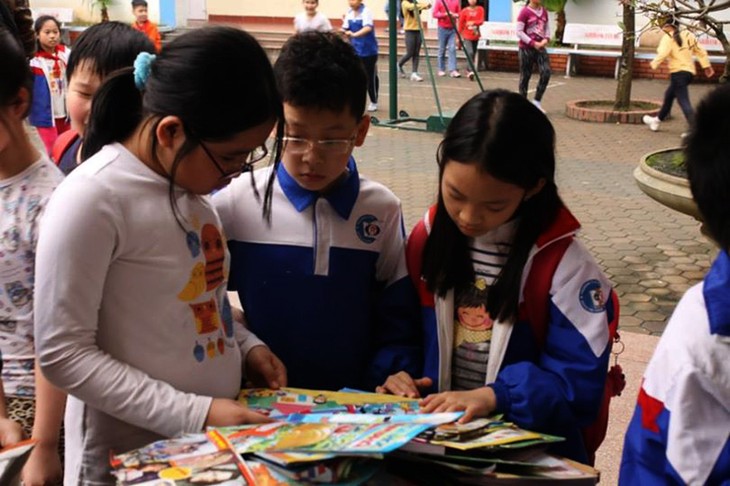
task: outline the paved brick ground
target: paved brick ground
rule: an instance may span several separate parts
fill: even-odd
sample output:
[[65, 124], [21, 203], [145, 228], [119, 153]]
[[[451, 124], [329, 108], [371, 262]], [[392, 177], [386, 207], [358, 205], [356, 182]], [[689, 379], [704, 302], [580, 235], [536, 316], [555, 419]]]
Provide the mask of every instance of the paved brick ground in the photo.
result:
[[[569, 119], [564, 114], [566, 101], [573, 99], [613, 99], [616, 84], [612, 79], [577, 77], [567, 79], [556, 73], [542, 103], [557, 131], [558, 183], [562, 197], [583, 224], [581, 236], [614, 284], [621, 301], [621, 328], [626, 331], [659, 335], [663, 330], [667, 319], [682, 293], [702, 278], [715, 253], [714, 247], [699, 233], [699, 222], [665, 208], [641, 193], [633, 180], [632, 173], [642, 155], [652, 150], [680, 145], [680, 133], [687, 128], [678, 106], [674, 109], [676, 116], [662, 124], [661, 132], [652, 132], [642, 125], [593, 124]], [[363, 147], [356, 152], [361, 173], [388, 185], [402, 199], [407, 227], [411, 227], [434, 200], [437, 182], [435, 154], [441, 135], [373, 126]], [[437, 113], [433, 90], [430, 84], [399, 80], [399, 108], [416, 117], [425, 117]], [[453, 112], [467, 99], [478, 92], [478, 85], [465, 79], [436, 78], [442, 109]], [[633, 98], [661, 100], [665, 81], [636, 80], [633, 89]], [[517, 73], [481, 72], [485, 89], [498, 88], [517, 89]], [[381, 97], [376, 115], [383, 120], [388, 120], [388, 89], [386, 63], [381, 61]], [[707, 85], [693, 85], [690, 93], [695, 104], [712, 87]], [[423, 59], [421, 73], [428, 72]]]

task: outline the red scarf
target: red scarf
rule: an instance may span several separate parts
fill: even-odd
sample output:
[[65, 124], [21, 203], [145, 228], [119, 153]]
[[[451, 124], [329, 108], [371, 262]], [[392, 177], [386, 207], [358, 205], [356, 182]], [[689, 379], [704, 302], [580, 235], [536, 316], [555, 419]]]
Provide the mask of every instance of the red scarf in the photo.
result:
[[36, 56], [41, 58], [50, 59], [54, 61], [52, 72], [53, 76], [58, 79], [62, 77], [61, 66], [62, 61], [57, 54], [59, 50], [59, 46], [55, 46], [53, 54], [49, 53], [42, 48], [37, 50]]

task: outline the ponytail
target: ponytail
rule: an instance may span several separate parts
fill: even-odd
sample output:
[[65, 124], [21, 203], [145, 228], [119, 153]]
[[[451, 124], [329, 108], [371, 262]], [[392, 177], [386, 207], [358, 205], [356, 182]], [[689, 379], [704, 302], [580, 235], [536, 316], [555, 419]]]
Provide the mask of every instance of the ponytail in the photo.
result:
[[682, 47], [683, 42], [681, 36], [680, 37], [680, 32], [678, 28], [675, 28], [675, 30], [673, 34], [673, 38], [679, 47]]
[[86, 160], [95, 154], [105, 145], [116, 142], [122, 142], [130, 136], [142, 120], [142, 95], [135, 85], [132, 67], [121, 69], [106, 79], [94, 97], [89, 118], [89, 124], [85, 133], [81, 156], [82, 160]]

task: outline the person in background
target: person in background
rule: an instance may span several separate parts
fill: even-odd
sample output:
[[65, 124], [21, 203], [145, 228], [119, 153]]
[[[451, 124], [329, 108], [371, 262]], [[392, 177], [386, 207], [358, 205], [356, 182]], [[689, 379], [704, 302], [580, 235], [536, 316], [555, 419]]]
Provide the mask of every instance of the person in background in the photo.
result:
[[89, 119], [93, 97], [105, 79], [113, 72], [119, 69], [132, 66], [133, 61], [140, 52], [156, 52], [153, 43], [143, 34], [126, 24], [114, 21], [93, 25], [84, 31], [75, 42], [74, 49], [69, 57], [67, 69], [68, 83], [66, 102], [71, 129], [60, 136], [53, 147], [51, 158], [57, 164], [64, 174], [70, 174], [81, 162], [81, 150], [83, 139]]
[[132, 24], [133, 28], [143, 33], [151, 40], [157, 53], [161, 50], [161, 38], [157, 24], [149, 20], [148, 15], [148, 2], [145, 0], [132, 0], [132, 9], [135, 20]]
[[550, 38], [547, 9], [542, 6], [542, 0], [528, 0], [528, 4], [520, 10], [517, 18], [516, 29], [519, 42], [519, 56], [520, 68], [519, 93], [527, 98], [529, 82], [536, 64], [539, 71], [539, 79], [532, 103], [544, 112], [541, 102], [548, 85], [551, 75], [549, 58], [546, 48]]
[[[458, 24], [460, 33], [464, 43], [464, 49], [471, 59], [472, 64], [476, 68], [477, 61], [475, 56], [477, 52], [477, 45], [480, 35], [479, 27], [483, 24], [485, 16], [484, 10], [482, 6], [477, 5], [477, 0], [468, 0], [468, 5], [461, 11]], [[476, 76], [469, 66], [467, 70], [467, 76], [471, 81]]]
[[438, 52], [437, 56], [438, 64], [438, 76], [442, 77], [446, 75], [446, 55], [448, 51], [448, 66], [449, 76], [453, 78], [457, 78], [462, 77], [457, 68], [456, 51], [456, 28], [461, 8], [460, 4], [460, 0], [439, 0], [435, 2], [432, 16], [438, 21]]
[[[420, 374], [421, 364], [419, 311], [417, 299], [405, 267], [405, 239], [400, 202], [389, 189], [360, 175], [352, 152], [364, 143], [371, 117], [364, 115], [367, 77], [352, 47], [335, 34], [309, 33], [292, 36], [283, 47], [274, 67], [286, 121], [282, 164], [255, 172], [255, 182], [241, 178], [214, 195], [213, 201], [221, 219], [231, 253], [230, 290], [238, 292], [250, 330], [260, 336], [287, 367], [291, 387], [334, 390], [346, 387], [370, 390], [402, 367]], [[269, 192], [273, 192], [270, 226], [261, 226], [262, 205], [240, 203], [253, 200], [255, 194]]]
[[665, 484], [726, 485], [730, 480], [730, 193], [730, 147], [726, 141], [730, 130], [730, 86], [722, 85], [705, 97], [698, 107], [684, 150], [691, 192], [701, 214], [704, 227], [720, 249], [703, 281], [690, 288], [680, 300], [645, 370], [634, 413], [625, 436], [619, 481], [622, 486]]
[[408, 0], [403, 0], [401, 5], [404, 17], [405, 40], [406, 52], [398, 62], [399, 73], [402, 78], [406, 78], [406, 74], [403, 67], [408, 60], [412, 60], [412, 71], [410, 77], [411, 81], [421, 82], [423, 79], [418, 72], [421, 44], [422, 42], [421, 29], [419, 25], [420, 20], [420, 12], [431, 7], [431, 4], [425, 0], [419, 2]]
[[39, 16], [35, 23], [35, 29], [38, 41], [38, 48], [35, 55], [30, 64], [35, 79], [31, 111], [29, 117], [31, 124], [36, 127], [49, 155], [58, 136], [69, 129], [67, 109], [66, 105], [67, 83], [66, 72], [70, 50], [61, 43], [61, 31], [59, 21], [50, 15]]
[[367, 90], [370, 100], [367, 106], [367, 111], [373, 112], [378, 110], [379, 80], [377, 70], [378, 46], [375, 31], [373, 16], [369, 8], [364, 5], [361, 0], [348, 0], [350, 7], [343, 20], [342, 32], [347, 36], [364, 66], [368, 81]]
[[[711, 78], [714, 74], [707, 52], [699, 43], [694, 35], [688, 29], [681, 29], [676, 19], [672, 18], [666, 21], [662, 27], [664, 34], [657, 49], [657, 56], [651, 61], [651, 68], [656, 70], [666, 59], [670, 73], [670, 83], [665, 92], [662, 106], [657, 116], [644, 115], [643, 122], [653, 131], [658, 131], [661, 123], [669, 116], [675, 99], [679, 104], [687, 123], [691, 126], [694, 114], [693, 109], [689, 96], [688, 88], [696, 74], [696, 70], [694, 57], [696, 56], [703, 70], [706, 77]], [[682, 137], [686, 136], [687, 132], [683, 132]]]
[[[225, 186], [268, 152], [263, 145], [283, 113], [269, 58], [254, 38], [239, 28], [205, 27], [182, 34], [156, 56], [144, 52], [137, 56], [133, 68], [122, 69], [106, 79], [94, 98], [82, 152], [86, 161], [60, 184], [49, 201], [41, 226], [36, 259], [36, 345], [38, 361], [45, 378], [68, 394], [65, 422], [66, 437], [65, 484], [103, 485], [116, 483], [110, 474], [109, 452], [130, 450], [163, 438], [203, 431], [206, 427], [268, 421], [236, 400], [244, 376], [256, 385], [274, 388], [286, 385], [286, 370], [266, 346], [232, 318], [226, 292], [229, 260], [218, 215], [206, 195]], [[274, 144], [274, 156], [279, 157], [279, 144]]]
[[332, 27], [330, 22], [324, 14], [317, 12], [317, 8], [319, 4], [318, 0], [303, 0], [304, 11], [295, 16], [294, 21], [295, 32], [300, 33], [309, 31], [328, 32], [332, 30]]

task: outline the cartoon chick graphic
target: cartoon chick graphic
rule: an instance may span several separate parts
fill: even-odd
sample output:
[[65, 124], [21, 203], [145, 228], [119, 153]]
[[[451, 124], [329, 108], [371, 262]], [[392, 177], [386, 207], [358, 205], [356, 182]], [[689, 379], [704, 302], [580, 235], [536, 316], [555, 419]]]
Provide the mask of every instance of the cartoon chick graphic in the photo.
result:
[[182, 291], [178, 294], [178, 298], [183, 301], [189, 302], [197, 298], [206, 290], [205, 267], [204, 262], [199, 262], [192, 268], [190, 279]]

